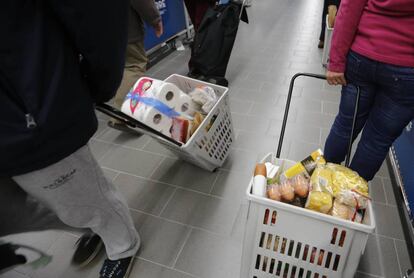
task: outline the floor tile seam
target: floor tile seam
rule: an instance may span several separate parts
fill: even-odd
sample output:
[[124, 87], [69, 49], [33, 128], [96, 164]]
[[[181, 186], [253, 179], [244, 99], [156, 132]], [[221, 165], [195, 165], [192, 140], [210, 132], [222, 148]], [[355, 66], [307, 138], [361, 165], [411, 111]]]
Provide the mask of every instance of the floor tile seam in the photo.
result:
[[[97, 160], [98, 164], [104, 160], [108, 155], [111, 149], [109, 147], [106, 152], [103, 154], [99, 160]], [[110, 143], [102, 141], [99, 139], [93, 139], [96, 141], [102, 143], [108, 144], [112, 147], [114, 146]]]
[[212, 193], [218, 181], [220, 174], [217, 170], [217, 175], [216, 175], [212, 185], [209, 191], [209, 195], [214, 196]]
[[148, 142], [143, 145], [142, 150], [143, 150], [153, 141], [151, 140], [155, 140], [152, 138], [151, 137], [149, 141], [148, 139]]
[[172, 219], [161, 216], [157, 216], [157, 215], [140, 210], [139, 209], [129, 208], [131, 211], [136, 212], [162, 220], [170, 223], [179, 225], [185, 227], [189, 229], [194, 229], [199, 230], [204, 232], [209, 233], [213, 235], [225, 238], [227, 238], [229, 235], [225, 233], [220, 233], [200, 227], [185, 223], [180, 222]]
[[367, 272], [362, 271], [358, 270], [357, 271], [358, 273], [365, 274], [373, 277], [380, 278], [384, 278], [384, 276], [378, 276], [378, 275]]
[[401, 270], [402, 267], [401, 266], [400, 260], [397, 248], [395, 238], [393, 241], [394, 250], [396, 255], [398, 265], [398, 269], [400, 274], [400, 277], [403, 277], [403, 274]]
[[173, 270], [175, 268], [180, 257], [182, 252], [184, 249], [187, 243], [188, 242], [193, 230], [193, 228], [191, 228], [187, 233], [182, 245], [173, 262], [172, 266]]
[[120, 172], [117, 172], [115, 176], [114, 176], [111, 181], [112, 183], [122, 174]]
[[[229, 199], [216, 195], [212, 195], [208, 193], [204, 192], [178, 185], [154, 179], [150, 177], [146, 177], [119, 170], [114, 169], [109, 167], [101, 167], [104, 169], [110, 170], [118, 172], [121, 174], [128, 175], [137, 178], [143, 179], [148, 181], [157, 183], [169, 186], [174, 188], [183, 190], [191, 192], [210, 197], [216, 198], [220, 200], [226, 201], [231, 201], [231, 199]], [[220, 170], [225, 170], [229, 172], [232, 170], [228, 170], [220, 168]]]
[[[381, 180], [382, 188], [384, 193], [385, 199], [386, 204], [390, 204], [390, 203], [388, 199], [386, 188], [384, 181], [384, 178], [379, 176], [380, 180]], [[394, 192], [392, 189], [392, 194], [394, 194]]]
[[372, 201], [373, 203], [381, 205], [386, 207], [393, 208], [398, 208], [397, 206], [392, 204], [375, 201]]
[[384, 239], [392, 240], [396, 240], [400, 241], [405, 242], [405, 240], [398, 238], [394, 238], [394, 237], [381, 234], [377, 233], [378, 232], [374, 232], [371, 234], [379, 237], [380, 237]]
[[[135, 257], [141, 260], [146, 262], [151, 263], [160, 267], [175, 271], [194, 278], [202, 278], [200, 277], [192, 275], [194, 274], [188, 273], [187, 272], [177, 269], [173, 268], [169, 266], [164, 265], [160, 263], [152, 261], [148, 259], [138, 256]], [[143, 278], [145, 278], [144, 276]]]
[[177, 188], [175, 188], [169, 197], [167, 201], [164, 205], [163, 207], [158, 214], [158, 216], [161, 216], [162, 214], [165, 210], [169, 204], [176, 194], [177, 190]]
[[[162, 154], [146, 150], [145, 150], [142, 148], [138, 148], [129, 146], [122, 144], [118, 144], [113, 142], [107, 141], [100, 139], [93, 139], [95, 140], [102, 143], [106, 143], [112, 146], [121, 147], [127, 149], [133, 150], [140, 151], [150, 154], [165, 158], [171, 158], [173, 157], [169, 156]], [[107, 155], [106, 153], [105, 157]]]
[[107, 148], [102, 156], [98, 159], [97, 160], [98, 164], [102, 162], [105, 156], [109, 153], [111, 149], [109, 148]]
[[158, 165], [154, 167], [150, 174], [149, 175], [150, 178], [152, 178], [155, 174], [158, 169], [160, 169], [160, 168], [164, 161], [166, 161], [166, 157], [163, 157], [158, 163]]

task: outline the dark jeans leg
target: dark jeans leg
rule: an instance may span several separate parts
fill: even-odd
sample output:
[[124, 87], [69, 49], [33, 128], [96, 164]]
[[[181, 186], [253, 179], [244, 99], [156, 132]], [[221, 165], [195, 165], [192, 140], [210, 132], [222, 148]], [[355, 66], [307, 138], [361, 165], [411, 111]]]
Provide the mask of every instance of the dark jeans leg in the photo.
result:
[[401, 134], [404, 128], [414, 117], [414, 68], [397, 67], [379, 63], [376, 78], [380, 84], [379, 88], [376, 95], [376, 101], [371, 111], [362, 135], [361, 140], [351, 164], [351, 168], [356, 171], [367, 180], [371, 180], [380, 168], [392, 144]]
[[392, 66], [374, 61], [355, 53], [351, 51], [347, 58], [346, 77], [349, 85], [343, 88], [339, 112], [332, 127], [325, 146], [325, 156], [328, 161], [341, 164], [345, 157], [349, 140], [355, 101], [355, 86], [359, 86], [361, 91], [361, 97], [355, 136], [364, 129], [350, 167], [368, 181], [372, 179], [381, 166], [388, 152], [391, 145], [402, 132], [404, 127], [414, 118], [414, 68]]
[[355, 139], [361, 131], [365, 124], [368, 118], [369, 112], [374, 102], [375, 96], [375, 85], [370, 82], [365, 81], [361, 78], [366, 72], [361, 71], [361, 60], [353, 53], [349, 53], [347, 61], [347, 69], [346, 76], [348, 83], [348, 85], [342, 88], [340, 105], [338, 114], [335, 119], [335, 120], [325, 144], [325, 149], [324, 151], [327, 161], [335, 163], [342, 163], [345, 159], [347, 153], [351, 131], [352, 124], [355, 107], [357, 91], [357, 85], [360, 89], [360, 100], [354, 138]]

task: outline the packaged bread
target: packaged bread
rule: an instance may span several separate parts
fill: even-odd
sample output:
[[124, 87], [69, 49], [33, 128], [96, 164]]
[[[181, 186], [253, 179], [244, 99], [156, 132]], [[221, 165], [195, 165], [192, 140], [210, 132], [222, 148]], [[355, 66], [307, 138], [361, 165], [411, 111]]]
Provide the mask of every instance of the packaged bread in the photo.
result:
[[324, 165], [319, 164], [316, 168], [313, 173], [310, 180], [310, 185], [311, 191], [319, 191], [328, 193], [332, 195], [333, 195], [333, 171], [329, 168]]
[[312, 191], [310, 192], [309, 193], [308, 198], [305, 205], [305, 208], [319, 212], [323, 213], [328, 214], [332, 207], [333, 198], [331, 194], [326, 192], [320, 191]]
[[354, 171], [348, 168], [338, 164], [328, 163], [326, 167], [333, 171], [332, 181], [332, 185], [333, 193], [335, 197], [343, 190], [353, 190], [365, 196], [368, 196], [369, 191], [368, 187], [368, 183]]

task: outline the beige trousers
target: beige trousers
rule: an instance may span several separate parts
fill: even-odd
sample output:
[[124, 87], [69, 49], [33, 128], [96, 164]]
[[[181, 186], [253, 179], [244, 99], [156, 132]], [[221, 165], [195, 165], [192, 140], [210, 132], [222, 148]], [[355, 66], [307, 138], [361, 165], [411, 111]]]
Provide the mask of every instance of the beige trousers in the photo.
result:
[[119, 109], [121, 108], [125, 98], [131, 88], [137, 80], [143, 76], [146, 70], [147, 62], [148, 60], [145, 52], [144, 43], [142, 39], [141, 41], [133, 43], [129, 43], [127, 46], [125, 67], [122, 81], [114, 99], [114, 106]]

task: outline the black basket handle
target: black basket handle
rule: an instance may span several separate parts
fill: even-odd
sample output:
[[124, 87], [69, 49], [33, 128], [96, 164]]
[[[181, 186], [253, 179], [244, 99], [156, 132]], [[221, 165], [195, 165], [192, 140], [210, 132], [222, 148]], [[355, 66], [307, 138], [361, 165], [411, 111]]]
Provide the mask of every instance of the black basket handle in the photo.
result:
[[162, 133], [141, 122], [133, 118], [119, 110], [114, 107], [104, 103], [100, 103], [95, 105], [95, 109], [105, 114], [122, 122], [132, 128], [138, 128], [144, 131], [149, 134], [153, 134], [157, 136], [178, 146], [182, 146], [182, 143], [181, 143]]
[[[327, 80], [325, 75], [309, 73], [296, 73], [292, 78], [290, 82], [286, 105], [282, 125], [276, 156], [276, 158], [280, 158], [281, 151], [283, 143], [287, 122], [290, 106], [294, 85], [296, 78], [300, 76], [315, 78], [323, 80]], [[357, 94], [355, 108], [354, 112], [350, 138], [345, 164], [348, 168], [349, 166], [350, 158], [352, 149], [352, 145], [354, 137], [355, 128], [357, 117], [359, 105], [360, 95], [360, 90], [359, 86], [356, 86], [357, 90]]]

